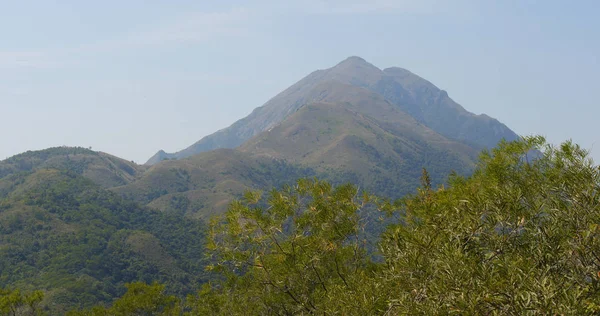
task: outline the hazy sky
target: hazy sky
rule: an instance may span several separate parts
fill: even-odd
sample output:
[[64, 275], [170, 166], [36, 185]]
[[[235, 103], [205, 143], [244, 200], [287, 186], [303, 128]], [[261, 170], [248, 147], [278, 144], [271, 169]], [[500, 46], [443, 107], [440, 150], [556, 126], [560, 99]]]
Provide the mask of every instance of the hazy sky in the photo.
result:
[[248, 1], [158, 1], [138, 0], [116, 1], [0, 1], [0, 160], [27, 150], [64, 145], [89, 147], [142, 163], [160, 149], [170, 152], [185, 148], [204, 136], [229, 125], [312, 71], [330, 67], [349, 56], [359, 55], [380, 68], [396, 66], [405, 68], [431, 81], [468, 110], [497, 118], [521, 135], [541, 134], [556, 142], [571, 138], [593, 152], [600, 162], [600, 129], [597, 123], [600, 116], [600, 65], [597, 60], [600, 53], [600, 1], [488, 1], [434, 0], [360, 1], [356, 0]]

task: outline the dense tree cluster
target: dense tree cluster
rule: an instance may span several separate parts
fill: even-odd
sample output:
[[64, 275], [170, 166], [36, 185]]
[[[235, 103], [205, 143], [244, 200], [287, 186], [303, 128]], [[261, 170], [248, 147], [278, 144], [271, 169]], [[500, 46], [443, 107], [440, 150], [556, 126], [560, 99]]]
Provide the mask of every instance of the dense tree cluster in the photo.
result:
[[23, 293], [19, 290], [6, 290], [0, 289], [0, 315], [14, 316], [21, 315], [37, 315], [41, 314], [39, 304], [43, 298], [43, 292], [37, 291], [30, 293]]

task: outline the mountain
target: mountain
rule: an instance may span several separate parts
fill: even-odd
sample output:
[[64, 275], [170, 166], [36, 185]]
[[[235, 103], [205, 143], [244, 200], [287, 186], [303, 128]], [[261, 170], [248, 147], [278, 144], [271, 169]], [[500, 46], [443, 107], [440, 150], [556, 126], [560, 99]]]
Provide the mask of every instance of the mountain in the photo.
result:
[[[419, 184], [422, 168], [427, 169], [434, 184], [442, 184], [450, 173], [469, 174], [481, 149], [494, 147], [501, 139], [513, 140], [519, 137], [503, 124], [485, 115], [476, 115], [467, 111], [451, 99], [446, 92], [407, 70], [399, 68], [380, 69], [358, 57], [351, 57], [328, 69], [315, 71], [276, 96], [244, 118], [229, 127], [204, 138], [190, 147], [172, 155], [160, 150], [147, 164], [153, 166], [137, 181], [114, 189], [114, 191], [157, 209], [179, 208], [187, 214], [204, 218], [223, 211], [227, 202], [251, 188], [267, 188], [292, 182], [308, 173], [336, 183], [349, 182], [358, 184], [363, 188], [393, 197], [399, 197], [412, 192]], [[286, 171], [274, 177], [273, 163]]]
[[478, 154], [478, 150], [459, 142], [448, 139], [422, 124], [377, 94], [367, 89], [335, 82], [329, 82], [318, 86], [315, 90], [320, 92], [320, 101], [308, 104], [269, 130], [254, 137], [239, 147], [240, 151], [283, 160], [309, 167], [337, 182], [349, 181], [360, 184], [367, 189], [391, 196], [397, 197], [413, 191], [418, 185], [423, 167], [431, 173], [435, 183], [441, 183], [450, 172], [455, 171], [465, 175], [474, 167], [473, 163]]
[[277, 125], [304, 105], [321, 100], [323, 84], [334, 82], [366, 89], [377, 94], [393, 105], [432, 130], [447, 138], [468, 144], [478, 149], [494, 147], [500, 139], [513, 140], [519, 137], [503, 124], [485, 115], [476, 115], [467, 111], [451, 99], [445, 91], [441, 90], [426, 80], [404, 69], [395, 67], [381, 70], [359, 57], [350, 57], [331, 68], [313, 72], [276, 96], [244, 118], [236, 122], [231, 126], [206, 137], [184, 150], [171, 154], [160, 151], [148, 161], [146, 165], [151, 165], [165, 159], [179, 159], [218, 148], [235, 148], [251, 138]]
[[[205, 220], [224, 212], [233, 200], [241, 197], [246, 190], [270, 190], [294, 183], [298, 178], [317, 177], [337, 184], [351, 182], [366, 190], [394, 199], [413, 192], [418, 187], [423, 168], [428, 170], [433, 185], [442, 184], [453, 171], [465, 175], [473, 171], [480, 149], [495, 146], [500, 139], [512, 140], [519, 137], [503, 124], [485, 115], [476, 115], [467, 111], [428, 81], [400, 68], [379, 69], [358, 57], [351, 57], [329, 69], [316, 71], [276, 96], [247, 117], [176, 154], [159, 151], [146, 167], [106, 154], [82, 148], [62, 147], [24, 153], [0, 162], [0, 286], [44, 290], [53, 307], [48, 307], [51, 314], [62, 314], [66, 307], [82, 307], [97, 303], [109, 303], [124, 292], [123, 283], [141, 280], [149, 283], [155, 280], [169, 284], [168, 292], [182, 295], [194, 290], [205, 280]], [[365, 235], [372, 245], [383, 228], [376, 213], [364, 209]]]

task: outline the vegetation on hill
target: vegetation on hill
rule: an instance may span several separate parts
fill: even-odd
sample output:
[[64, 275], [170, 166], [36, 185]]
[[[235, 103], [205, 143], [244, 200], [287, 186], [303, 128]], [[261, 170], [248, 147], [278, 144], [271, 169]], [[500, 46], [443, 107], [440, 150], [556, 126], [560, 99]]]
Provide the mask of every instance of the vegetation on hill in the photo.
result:
[[42, 314], [39, 305], [44, 296], [43, 291], [37, 291], [30, 293], [22, 293], [20, 289], [12, 290], [5, 290], [0, 288], [0, 315], [8, 315], [12, 316], [23, 315], [37, 315]]
[[287, 163], [283, 160], [266, 157], [256, 157], [236, 150], [226, 149], [203, 153], [186, 159], [164, 161], [150, 168], [136, 181], [128, 185], [111, 189], [124, 197], [145, 204], [154, 209], [165, 211], [177, 212], [195, 218], [210, 219], [211, 216], [225, 212], [229, 203], [233, 200], [242, 197], [244, 191], [254, 189], [268, 189], [292, 183], [301, 178], [317, 175], [311, 168]]
[[0, 180], [0, 276], [0, 287], [43, 290], [46, 294], [42, 305], [53, 314], [61, 313], [76, 306], [83, 307], [104, 302], [110, 302], [124, 293], [124, 285], [129, 282], [138, 281], [150, 282], [159, 281], [168, 284], [167, 289], [172, 293], [187, 294], [205, 280], [204, 267], [204, 227], [202, 223], [184, 218], [177, 214], [157, 212], [140, 206], [98, 186], [72, 170], [38, 169], [33, 171], [9, 175]]
[[454, 171], [464, 175], [471, 172], [478, 151], [460, 143], [448, 140], [417, 122], [411, 117], [396, 109], [384, 100], [362, 88], [349, 88], [342, 85], [329, 85], [324, 89], [331, 91], [347, 92], [352, 91], [353, 95], [348, 102], [338, 103], [320, 102], [306, 105], [271, 130], [258, 135], [241, 146], [239, 150], [261, 156], [274, 157], [314, 169], [328, 179], [338, 182], [352, 182], [362, 187], [386, 196], [397, 197], [413, 192], [418, 185], [421, 169], [425, 167], [429, 170], [435, 184], [442, 183], [450, 172]]
[[38, 151], [29, 151], [25, 153], [17, 155], [0, 162], [0, 178], [20, 172], [28, 172], [40, 169], [47, 169], [51, 168], [71, 171], [90, 179], [99, 185], [106, 188], [123, 185], [132, 182], [137, 176], [143, 172], [145, 168], [134, 163], [103, 153], [79, 147], [56, 147]]
[[[475, 173], [469, 177], [451, 176], [448, 186], [433, 187], [425, 170], [418, 193], [392, 203], [368, 194], [362, 194], [352, 185], [333, 187], [325, 182], [304, 180], [292, 187], [270, 193], [263, 207], [260, 193], [250, 192], [240, 201], [233, 203], [225, 216], [212, 222], [208, 247], [213, 251], [215, 263], [211, 268], [226, 277], [223, 281], [206, 284], [198, 293], [183, 300], [165, 297], [150, 306], [148, 297], [161, 295], [160, 287], [137, 285], [147, 290], [130, 292], [122, 298], [128, 302], [127, 312], [140, 311], [156, 315], [223, 315], [332, 314], [355, 315], [454, 314], [597, 314], [600, 310], [600, 171], [581, 148], [568, 142], [556, 148], [547, 146], [542, 138], [536, 137], [504, 144], [482, 155]], [[399, 222], [388, 226], [380, 244], [381, 260], [373, 260], [367, 254], [359, 233], [364, 224], [357, 212], [366, 207], [375, 207], [386, 214], [399, 216]], [[121, 315], [114, 307], [80, 312], [84, 315]], [[543, 153], [533, 162], [525, 157], [533, 149], [543, 149]]]

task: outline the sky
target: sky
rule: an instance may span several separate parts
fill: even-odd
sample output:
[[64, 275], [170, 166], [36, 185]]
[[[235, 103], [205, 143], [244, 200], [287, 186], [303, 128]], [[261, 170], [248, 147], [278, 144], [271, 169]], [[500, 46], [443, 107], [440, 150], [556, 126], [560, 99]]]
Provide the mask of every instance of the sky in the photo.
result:
[[381, 69], [394, 66], [408, 69], [447, 91], [454, 100], [471, 112], [488, 114], [504, 123], [520, 135], [544, 135], [552, 144], [570, 139], [591, 151], [596, 161], [600, 161], [600, 131], [597, 121], [600, 116], [600, 65], [598, 61], [600, 53], [600, 1], [506, 0], [499, 1], [459, 0], [382, 0], [194, 1], [190, 0], [18, 1], [0, 0], [0, 160], [25, 151], [65, 145], [88, 147], [140, 163], [144, 162], [160, 149], [170, 152], [182, 150], [205, 136], [228, 126], [314, 70], [331, 67], [349, 56], [360, 56]]

